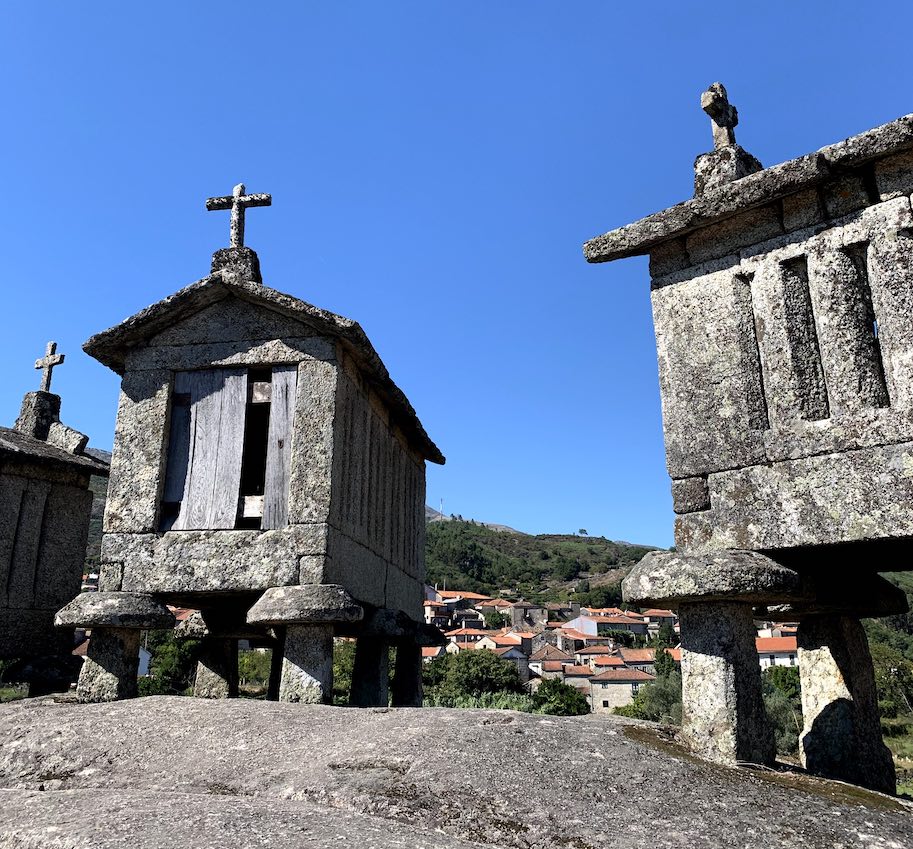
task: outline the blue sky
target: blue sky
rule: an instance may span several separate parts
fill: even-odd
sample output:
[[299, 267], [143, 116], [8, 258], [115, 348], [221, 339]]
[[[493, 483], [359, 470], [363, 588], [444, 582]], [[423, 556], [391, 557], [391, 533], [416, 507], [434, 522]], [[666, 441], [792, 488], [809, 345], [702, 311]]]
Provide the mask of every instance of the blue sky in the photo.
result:
[[671, 545], [673, 517], [665, 468], [646, 259], [589, 267], [580, 254], [585, 239], [692, 196], [693, 156], [712, 147], [709, 121], [699, 108], [699, 93], [716, 79], [724, 82], [741, 114], [737, 140], [768, 166], [913, 111], [912, 3], [772, 2], [759, 4], [565, 2], [353, 2], [6, 4], [2, 14], [3, 130], [0, 145], [4, 285], [0, 422], [11, 425], [24, 392], [39, 385], [31, 364], [53, 337], [68, 360], [54, 375], [65, 422], [90, 434], [94, 446], [111, 447], [119, 378], [80, 352], [83, 340], [207, 273], [211, 252], [227, 243], [228, 213], [205, 213], [203, 201], [243, 180], [251, 192], [273, 192], [274, 206], [249, 213], [246, 242], [259, 252], [266, 284], [359, 321], [449, 460], [445, 467], [429, 466], [428, 503], [451, 512], [538, 532], [587, 531], [612, 538]]

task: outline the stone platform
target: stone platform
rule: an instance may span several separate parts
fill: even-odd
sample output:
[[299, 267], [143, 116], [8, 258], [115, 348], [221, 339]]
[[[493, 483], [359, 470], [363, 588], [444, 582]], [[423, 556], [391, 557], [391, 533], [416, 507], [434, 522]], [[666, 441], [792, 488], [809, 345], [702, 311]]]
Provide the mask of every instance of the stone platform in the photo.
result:
[[138, 849], [167, 846], [223, 847], [333, 847], [457, 849], [482, 846], [518, 849], [684, 847], [781, 846], [812, 848], [913, 846], [913, 808], [900, 801], [838, 783], [797, 774], [726, 768], [691, 757], [651, 724], [606, 717], [548, 717], [511, 712], [431, 709], [360, 709], [233, 700], [151, 697], [107, 704], [78, 705], [37, 698], [0, 707], [0, 848], [99, 849], [129, 845]]

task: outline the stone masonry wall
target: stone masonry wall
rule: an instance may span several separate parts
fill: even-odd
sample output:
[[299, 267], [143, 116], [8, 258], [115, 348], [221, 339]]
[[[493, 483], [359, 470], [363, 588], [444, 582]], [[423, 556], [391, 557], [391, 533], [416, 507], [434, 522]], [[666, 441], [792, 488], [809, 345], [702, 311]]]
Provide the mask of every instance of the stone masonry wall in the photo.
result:
[[913, 519], [897, 506], [913, 497], [913, 214], [908, 193], [913, 189], [913, 156], [906, 152], [697, 231], [655, 249], [650, 257], [668, 469], [673, 480], [677, 546], [691, 552], [733, 548], [765, 549], [913, 535]]

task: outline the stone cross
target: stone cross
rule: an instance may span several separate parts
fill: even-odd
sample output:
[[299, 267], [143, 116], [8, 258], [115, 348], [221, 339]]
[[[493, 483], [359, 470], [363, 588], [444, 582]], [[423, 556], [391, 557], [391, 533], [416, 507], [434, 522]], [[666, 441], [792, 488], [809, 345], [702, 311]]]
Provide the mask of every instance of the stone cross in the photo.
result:
[[224, 210], [231, 209], [230, 224], [230, 248], [243, 247], [244, 243], [245, 211], [247, 207], [271, 206], [271, 194], [256, 194], [246, 195], [244, 183], [234, 186], [233, 195], [206, 199], [206, 207], [208, 211]]
[[47, 343], [45, 356], [35, 361], [35, 368], [43, 371], [41, 382], [40, 390], [46, 392], [50, 391], [52, 376], [52, 371], [54, 367], [63, 363], [65, 359], [65, 355], [61, 354], [56, 354], [57, 343], [52, 340]]
[[729, 102], [726, 90], [722, 83], [714, 82], [701, 96], [701, 108], [711, 117], [714, 147], [718, 150], [726, 146], [735, 144], [735, 136], [734, 129], [738, 122], [738, 116], [737, 109]]

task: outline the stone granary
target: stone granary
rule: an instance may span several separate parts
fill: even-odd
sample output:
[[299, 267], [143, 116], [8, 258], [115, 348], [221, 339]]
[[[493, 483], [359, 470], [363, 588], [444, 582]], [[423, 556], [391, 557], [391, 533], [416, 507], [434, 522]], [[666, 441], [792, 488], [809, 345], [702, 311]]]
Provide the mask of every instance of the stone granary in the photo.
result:
[[35, 367], [42, 369], [41, 389], [25, 394], [20, 413], [12, 429], [0, 427], [0, 659], [17, 661], [14, 674], [21, 680], [28, 680], [32, 696], [67, 687], [72, 679], [73, 633], [54, 629], [54, 612], [81, 589], [93, 495], [88, 486], [91, 475], [108, 476], [107, 464], [85, 453], [88, 437], [60, 423], [61, 397], [50, 392], [53, 368], [65, 360], [52, 341]]
[[429, 638], [423, 622], [425, 461], [445, 462], [358, 324], [262, 285], [257, 253], [243, 245], [244, 208], [269, 204], [270, 195], [246, 195], [240, 185], [230, 197], [209, 199], [208, 209], [231, 209], [231, 246], [214, 253], [211, 274], [87, 341], [85, 351], [122, 376], [103, 540], [98, 594], [78, 598], [58, 613], [58, 623], [92, 627], [92, 638], [76, 693], [87, 702], [135, 696], [139, 629], [173, 625], [167, 604], [198, 609], [201, 617], [186, 633], [204, 637], [196, 694], [228, 697], [236, 692], [238, 638], [274, 645], [272, 694], [285, 701], [328, 702], [332, 694], [333, 635], [358, 638], [352, 702], [364, 705], [387, 704], [388, 646], [397, 647], [393, 700], [400, 705], [421, 704], [420, 644]]
[[767, 169], [735, 143], [736, 112], [719, 82], [703, 94], [701, 105], [712, 119], [715, 149], [696, 158], [695, 198], [594, 239], [584, 245], [586, 260], [597, 263], [648, 253], [668, 470], [671, 476], [677, 552], [649, 554], [623, 585], [627, 601], [678, 607], [681, 619], [684, 693], [683, 734], [697, 750], [723, 761], [770, 762], [775, 752], [762, 701], [752, 613], [800, 619], [798, 637], [804, 720], [800, 754], [808, 770], [889, 791], [895, 786], [891, 757], [881, 740], [872, 665], [860, 617], [903, 612], [907, 607], [903, 594], [875, 573], [908, 568], [913, 536], [913, 115]]

